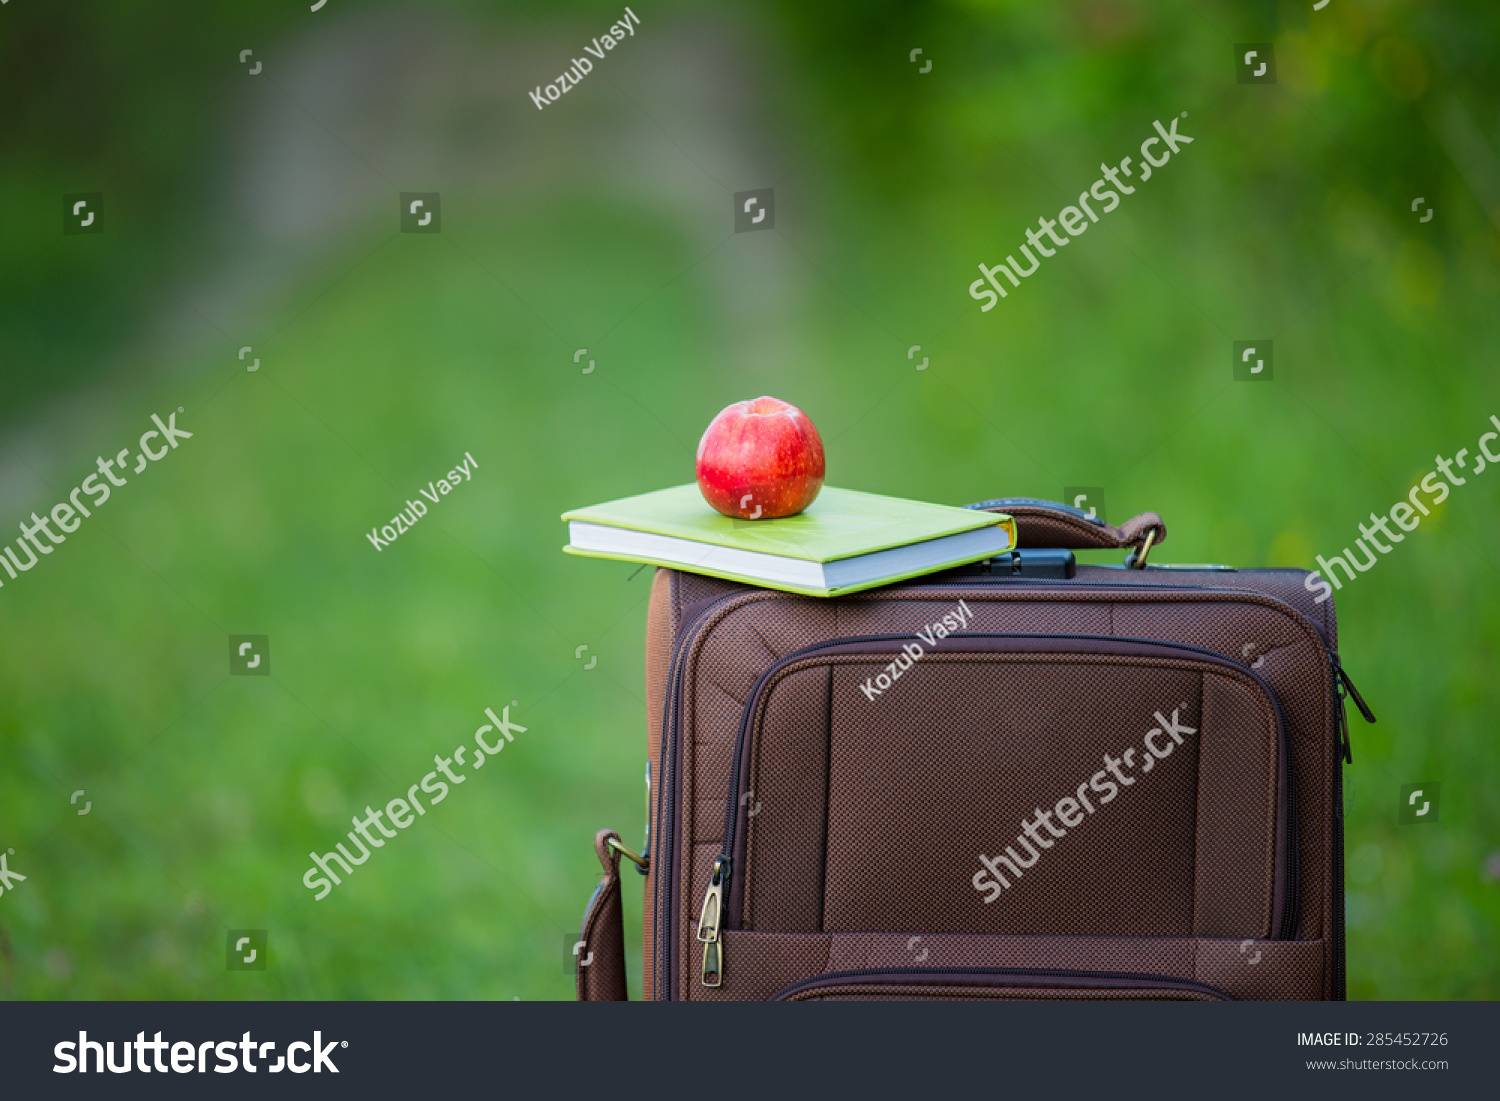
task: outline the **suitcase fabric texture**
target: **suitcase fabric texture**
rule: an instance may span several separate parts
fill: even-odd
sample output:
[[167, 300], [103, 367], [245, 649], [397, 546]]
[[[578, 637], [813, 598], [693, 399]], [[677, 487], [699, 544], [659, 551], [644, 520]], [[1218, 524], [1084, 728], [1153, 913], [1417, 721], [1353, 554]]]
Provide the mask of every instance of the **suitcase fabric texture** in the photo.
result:
[[[1137, 999], [1343, 999], [1344, 987], [1342, 764], [1349, 760], [1345, 694], [1374, 722], [1339, 665], [1332, 599], [1316, 603], [1300, 569], [1163, 568], [1148, 561], [1166, 528], [1153, 512], [1115, 528], [1061, 503], [1012, 498], [973, 505], [1016, 517], [1021, 566], [1004, 559], [835, 599], [814, 599], [661, 568], [655, 575], [647, 618], [648, 836], [644, 854], [644, 998], [658, 1000]], [[626, 998], [620, 857], [637, 858], [607, 829], [595, 841], [605, 873], [583, 919], [576, 990], [585, 1001]], [[1027, 575], [1026, 548], [1131, 548], [1125, 567], [1078, 566], [1072, 577]]]

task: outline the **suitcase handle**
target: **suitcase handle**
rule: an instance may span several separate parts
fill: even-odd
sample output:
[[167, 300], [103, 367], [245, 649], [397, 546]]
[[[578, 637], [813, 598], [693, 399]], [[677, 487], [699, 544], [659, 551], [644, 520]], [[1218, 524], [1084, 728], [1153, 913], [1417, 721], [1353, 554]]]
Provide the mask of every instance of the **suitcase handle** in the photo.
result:
[[1154, 512], [1143, 513], [1116, 527], [1074, 506], [1041, 499], [1017, 497], [987, 500], [963, 506], [972, 509], [1000, 512], [1013, 516], [1017, 522], [1017, 547], [1022, 548], [1109, 549], [1134, 548], [1131, 565], [1144, 566], [1145, 550], [1166, 540], [1166, 528], [1160, 516]]

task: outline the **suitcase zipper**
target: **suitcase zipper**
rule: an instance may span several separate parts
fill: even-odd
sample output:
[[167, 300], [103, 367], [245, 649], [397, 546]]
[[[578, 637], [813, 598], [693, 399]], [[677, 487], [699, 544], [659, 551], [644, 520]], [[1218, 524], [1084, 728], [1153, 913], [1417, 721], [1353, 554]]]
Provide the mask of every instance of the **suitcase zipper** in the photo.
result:
[[[696, 634], [695, 625], [705, 622], [713, 611], [730, 600], [745, 596], [746, 592], [731, 592], [704, 606], [675, 643], [666, 690], [659, 758], [659, 766], [663, 774], [659, 782], [657, 809], [650, 831], [652, 842], [658, 849], [652, 861], [659, 874], [655, 883], [655, 912], [660, 920], [664, 917], [669, 931], [675, 927], [672, 898], [676, 871], [674, 862], [675, 822], [665, 823], [675, 805], [677, 774], [675, 736], [679, 722], [682, 668], [684, 656]], [[672, 988], [672, 935], [658, 936], [654, 977], [657, 996], [663, 1000], [670, 999]]]
[[704, 944], [701, 981], [705, 987], [718, 987], [722, 984], [723, 962], [722, 928], [725, 899], [724, 893], [728, 883], [728, 861], [721, 858], [715, 861], [700, 916], [697, 939]]
[[[732, 877], [741, 781], [741, 763], [756, 701], [769, 678], [781, 667], [832, 647], [863, 643], [901, 642], [910, 639], [910, 634], [848, 637], [828, 640], [795, 651], [777, 660], [762, 673], [747, 698], [733, 752], [726, 804], [722, 851], [716, 859], [700, 913], [698, 939], [704, 943], [702, 985], [715, 988], [722, 983], [723, 952], [722, 931], [725, 926], [725, 902]], [[1189, 652], [1235, 668], [1257, 682], [1273, 706], [1286, 769], [1288, 794], [1294, 791], [1292, 754], [1279, 701], [1264, 680], [1250, 668], [1219, 653], [1187, 644], [1113, 636], [959, 633], [948, 638], [1047, 638], [1119, 643], [1138, 643]], [[1288, 890], [1276, 940], [1289, 938], [1298, 908], [1298, 845], [1296, 815], [1289, 807], [1287, 813]]]
[[1334, 759], [1334, 781], [1332, 795], [1334, 814], [1334, 896], [1332, 909], [1334, 967], [1333, 996], [1335, 1000], [1346, 1000], [1344, 850], [1344, 817], [1342, 771], [1345, 764], [1352, 764], [1352, 749], [1344, 700], [1346, 695], [1353, 699], [1366, 723], [1374, 724], [1377, 720], [1343, 669], [1338, 654], [1330, 648], [1328, 652], [1331, 664], [1336, 698], [1335, 702], [1342, 739], [1342, 752], [1336, 752]]
[[1334, 842], [1334, 897], [1333, 908], [1334, 972], [1332, 998], [1339, 1001], [1346, 1000], [1345, 954], [1344, 875], [1344, 815], [1342, 781], [1342, 759], [1336, 754], [1334, 759], [1335, 775], [1333, 799], [1335, 819]]
[[1146, 974], [1074, 970], [958, 968], [911, 969], [894, 968], [885, 970], [871, 969], [827, 973], [794, 983], [773, 995], [771, 1001], [797, 1000], [798, 995], [826, 987], [874, 985], [879, 983], [963, 987], [1027, 986], [1037, 988], [1065, 988], [1069, 986], [1129, 990], [1166, 990], [1200, 994], [1220, 1001], [1234, 1001], [1232, 996], [1217, 988], [1190, 980]]
[[1344, 703], [1345, 696], [1352, 698], [1365, 721], [1373, 725], [1377, 720], [1344, 670], [1336, 652], [1330, 648], [1326, 648], [1331, 665], [1336, 699], [1336, 705], [1342, 740], [1342, 756], [1345, 763], [1352, 764], [1352, 749]]

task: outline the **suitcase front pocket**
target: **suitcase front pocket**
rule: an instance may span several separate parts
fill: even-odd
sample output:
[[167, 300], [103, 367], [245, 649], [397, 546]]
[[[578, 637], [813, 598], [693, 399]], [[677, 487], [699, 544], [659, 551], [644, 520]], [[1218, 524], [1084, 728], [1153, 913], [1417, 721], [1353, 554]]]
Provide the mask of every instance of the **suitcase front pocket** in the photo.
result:
[[1285, 741], [1278, 705], [1265, 684], [1246, 667], [1205, 650], [1139, 640], [1079, 636], [953, 635], [929, 645], [909, 636], [839, 641], [792, 654], [767, 670], [747, 702], [732, 769], [724, 845], [699, 919], [710, 986], [717, 973], [722, 928], [783, 932], [928, 931], [933, 933], [1275, 938], [1288, 935], [1296, 888]]
[[815, 976], [779, 991], [771, 1001], [1014, 1000], [1124, 1000], [1233, 1001], [1232, 996], [1202, 983], [1156, 976], [1062, 971], [985, 969], [977, 970], [904, 970], [854, 971]]

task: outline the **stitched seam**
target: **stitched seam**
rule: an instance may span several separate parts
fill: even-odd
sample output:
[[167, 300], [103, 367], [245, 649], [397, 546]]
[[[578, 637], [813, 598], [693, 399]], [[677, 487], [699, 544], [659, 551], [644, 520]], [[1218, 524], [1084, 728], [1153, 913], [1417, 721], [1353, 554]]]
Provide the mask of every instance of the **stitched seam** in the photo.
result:
[[833, 670], [830, 665], [826, 670], [826, 690], [824, 742], [825, 753], [824, 766], [824, 822], [821, 867], [822, 888], [820, 892], [820, 909], [818, 928], [826, 933], [828, 879], [827, 870], [827, 861], [831, 812], [831, 802], [833, 679]]
[[[1193, 914], [1190, 928], [1195, 938], [1200, 935], [1200, 924], [1198, 864], [1198, 851], [1201, 840], [1202, 824], [1202, 806], [1201, 795], [1203, 787], [1205, 760], [1203, 749], [1203, 741], [1208, 732], [1205, 685], [1206, 673], [1199, 671], [1199, 713], [1200, 732], [1196, 742], [1197, 758], [1197, 781], [1194, 794], [1195, 810], [1194, 817], [1195, 821], [1192, 876], [1193, 890]], [[1196, 957], [1195, 953], [1195, 977], [1196, 973]]]

